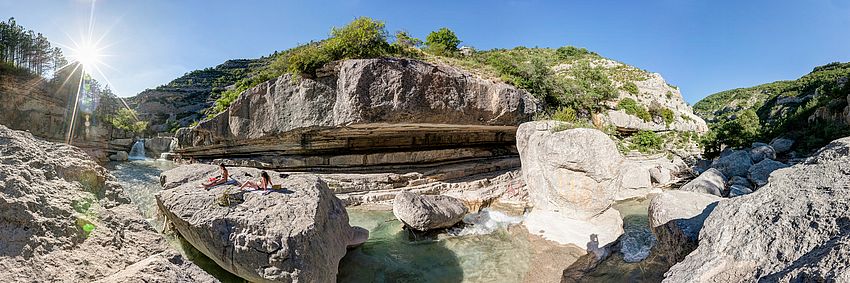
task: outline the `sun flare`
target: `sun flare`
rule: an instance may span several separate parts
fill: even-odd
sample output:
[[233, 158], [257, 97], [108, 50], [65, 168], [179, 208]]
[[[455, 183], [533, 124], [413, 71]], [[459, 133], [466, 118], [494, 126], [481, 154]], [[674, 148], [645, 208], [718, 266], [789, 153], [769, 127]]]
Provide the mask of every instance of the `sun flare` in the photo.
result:
[[96, 68], [98, 64], [102, 64], [101, 58], [103, 57], [101, 50], [92, 44], [84, 43], [71, 49], [71, 54], [72, 60], [78, 62], [83, 65], [83, 67], [90, 71], [95, 68]]

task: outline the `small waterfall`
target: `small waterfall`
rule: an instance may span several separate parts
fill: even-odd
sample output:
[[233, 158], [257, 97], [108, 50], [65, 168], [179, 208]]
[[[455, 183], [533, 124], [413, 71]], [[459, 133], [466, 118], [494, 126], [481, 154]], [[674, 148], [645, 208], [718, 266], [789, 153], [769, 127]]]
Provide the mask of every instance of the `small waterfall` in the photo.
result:
[[131, 150], [129, 154], [129, 159], [132, 160], [146, 160], [144, 144], [144, 140], [137, 140], [133, 145]]

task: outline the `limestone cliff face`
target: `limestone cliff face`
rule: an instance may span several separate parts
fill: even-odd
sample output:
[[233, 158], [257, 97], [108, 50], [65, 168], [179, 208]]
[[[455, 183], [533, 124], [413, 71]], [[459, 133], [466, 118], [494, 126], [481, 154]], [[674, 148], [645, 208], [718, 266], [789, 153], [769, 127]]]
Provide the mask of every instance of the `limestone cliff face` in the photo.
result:
[[505, 84], [484, 80], [452, 67], [431, 64], [409, 59], [364, 59], [342, 61], [325, 67], [315, 79], [297, 78], [285, 75], [247, 90], [224, 112], [191, 128], [185, 128], [177, 131], [178, 147], [177, 152], [186, 157], [207, 158], [243, 156], [253, 158], [254, 166], [278, 168], [335, 168], [437, 163], [469, 159], [517, 155], [514, 143], [517, 125], [530, 119], [538, 110], [538, 103], [526, 92]]
[[[35, 76], [0, 75], [0, 95], [3, 99], [0, 109], [0, 123], [12, 129], [27, 131], [36, 136], [50, 141], [65, 142], [71, 121], [79, 78], [78, 74], [69, 78], [66, 84], [60, 84], [65, 79], [57, 78], [52, 81]], [[114, 128], [107, 120], [107, 116], [115, 112], [122, 104], [115, 95], [97, 92], [92, 97], [81, 97], [81, 101], [86, 100], [78, 106], [72, 137], [72, 144], [84, 150], [97, 160], [104, 161], [111, 151], [109, 141], [113, 139], [131, 137], [128, 133]]]

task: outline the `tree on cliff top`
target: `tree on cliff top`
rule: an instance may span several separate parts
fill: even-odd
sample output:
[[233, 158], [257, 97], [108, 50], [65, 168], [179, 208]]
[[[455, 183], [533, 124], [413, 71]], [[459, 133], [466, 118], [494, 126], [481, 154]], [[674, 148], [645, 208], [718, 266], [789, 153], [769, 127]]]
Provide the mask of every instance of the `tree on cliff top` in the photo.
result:
[[458, 51], [458, 46], [461, 42], [458, 38], [454, 32], [449, 29], [444, 27], [436, 31], [431, 32], [426, 38], [425, 44], [427, 45], [429, 51], [437, 55], [447, 55]]

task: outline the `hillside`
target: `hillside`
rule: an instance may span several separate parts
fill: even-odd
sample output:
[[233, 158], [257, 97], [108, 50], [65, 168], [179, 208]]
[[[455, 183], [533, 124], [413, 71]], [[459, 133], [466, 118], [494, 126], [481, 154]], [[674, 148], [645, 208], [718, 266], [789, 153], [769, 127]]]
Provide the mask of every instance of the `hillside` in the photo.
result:
[[205, 117], [205, 110], [212, 106], [215, 100], [219, 98], [221, 94], [239, 80], [251, 76], [268, 64], [270, 56], [257, 59], [241, 59], [229, 60], [217, 66], [187, 73], [162, 86], [146, 90], [133, 97], [127, 99], [128, 105], [137, 111], [140, 119], [149, 121], [151, 132], [170, 132], [180, 127], [184, 127]]
[[[850, 98], [850, 86], [847, 82], [850, 77], [850, 63], [836, 63], [815, 67], [813, 71], [796, 80], [769, 83], [747, 88], [742, 88], [725, 91], [708, 96], [694, 105], [695, 113], [705, 119], [718, 134], [717, 144], [738, 145], [746, 145], [754, 141], [767, 141], [780, 136], [797, 140], [796, 148], [800, 151], [805, 152], [818, 148], [835, 139], [850, 134], [850, 107], [847, 102]], [[747, 116], [758, 117], [752, 132], [741, 138], [735, 138], [725, 132], [730, 126], [723, 126]]]
[[[227, 109], [233, 101], [250, 88], [288, 73], [300, 77], [313, 79], [329, 72], [341, 61], [349, 59], [391, 58], [412, 59], [463, 70], [481, 79], [505, 83], [528, 92], [542, 102], [542, 110], [534, 119], [554, 119], [567, 122], [574, 127], [597, 127], [626, 139], [633, 134], [643, 130], [653, 143], [649, 147], [659, 149], [664, 141], [675, 141], [679, 145], [691, 143], [690, 134], [680, 141], [679, 132], [706, 133], [707, 127], [684, 101], [677, 87], [667, 83], [660, 75], [609, 59], [582, 48], [567, 46], [556, 48], [537, 48], [517, 47], [509, 49], [476, 50], [459, 46], [460, 41], [448, 28], [432, 32], [424, 42], [403, 32], [396, 33], [393, 42], [381, 22], [366, 18], [358, 18], [347, 26], [332, 29], [330, 38], [296, 47], [234, 68], [215, 67], [205, 80], [199, 80], [199, 71], [192, 72], [161, 89], [147, 91], [135, 99], [138, 112], [153, 123], [152, 129], [159, 132], [172, 130], [205, 116], [209, 118]], [[433, 34], [440, 34], [450, 42], [434, 42]], [[647, 145], [634, 147], [644, 151]], [[627, 140], [623, 148], [632, 147]]]

